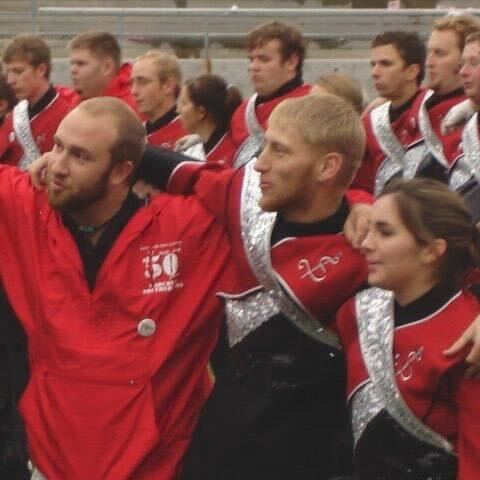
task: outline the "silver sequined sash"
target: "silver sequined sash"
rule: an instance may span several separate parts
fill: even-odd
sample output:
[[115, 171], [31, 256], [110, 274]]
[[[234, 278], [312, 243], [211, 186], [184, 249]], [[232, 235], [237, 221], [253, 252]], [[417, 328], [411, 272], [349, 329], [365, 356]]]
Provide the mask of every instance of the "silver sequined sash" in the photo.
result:
[[377, 142], [385, 155], [385, 159], [380, 166], [377, 171], [375, 179], [374, 192], [376, 196], [379, 195], [385, 186], [395, 175], [402, 174], [403, 178], [409, 179], [414, 177], [419, 166], [425, 155], [425, 147], [422, 141], [407, 150], [406, 150], [399, 141], [392, 128], [389, 116], [389, 110], [391, 102], [387, 102], [374, 109], [371, 113], [372, 129]]
[[264, 139], [265, 131], [258, 121], [255, 110], [255, 103], [258, 95], [254, 94], [250, 98], [246, 106], [245, 113], [245, 121], [249, 135], [239, 148], [235, 156], [233, 165], [235, 169], [244, 165], [251, 160], [261, 147]]
[[[281, 311], [294, 325], [305, 333], [318, 341], [326, 344], [335, 348], [340, 348], [338, 338], [334, 333], [328, 330], [316, 319], [294, 302], [285, 292], [274, 275], [271, 260], [271, 234], [276, 218], [276, 213], [263, 211], [258, 204], [261, 193], [259, 183], [259, 173], [254, 170], [254, 160], [246, 165], [241, 197], [241, 230], [244, 247], [250, 266], [258, 281], [263, 287], [263, 291], [256, 294], [255, 305], [265, 304], [273, 312]], [[259, 326], [272, 315], [268, 317], [251, 323], [247, 329], [244, 325], [236, 325], [236, 330], [241, 329], [243, 334], [242, 338]], [[231, 308], [228, 304], [231, 300], [227, 300], [227, 320], [229, 325], [237, 320], [231, 316], [228, 319], [228, 313]], [[241, 341], [238, 335], [237, 338], [229, 338], [231, 343]], [[237, 303], [235, 307], [237, 311], [242, 306]], [[248, 297], [244, 301], [248, 307]]]
[[21, 100], [14, 108], [12, 113], [13, 117], [13, 125], [17, 141], [22, 148], [24, 153], [18, 165], [23, 171], [35, 160], [41, 156], [41, 154], [33, 137], [28, 112], [28, 100]]
[[462, 135], [463, 154], [455, 163], [452, 167], [449, 183], [450, 189], [455, 191], [459, 189], [474, 176], [477, 182], [480, 183], [480, 143], [478, 131], [478, 113], [475, 113], [466, 124], [463, 130]]
[[449, 169], [449, 163], [445, 156], [442, 142], [435, 133], [432, 127], [426, 105], [426, 101], [433, 95], [434, 91], [432, 90], [428, 90], [420, 106], [418, 116], [419, 128], [424, 140], [426, 151], [432, 154], [439, 163], [445, 168]]
[[[358, 424], [361, 415], [354, 411], [353, 416], [357, 418], [357, 423], [353, 428], [365, 427], [373, 417], [374, 413], [384, 409], [407, 431], [418, 439], [435, 447], [443, 449], [448, 452], [453, 452], [453, 446], [443, 437], [423, 423], [415, 416], [401, 396], [397, 385], [393, 361], [394, 317], [393, 319], [393, 293], [377, 288], [371, 288], [356, 295], [356, 312], [361, 350], [371, 381], [363, 391], [358, 400], [353, 399], [352, 409], [367, 408], [371, 415], [370, 419], [364, 417], [362, 425]], [[369, 395], [371, 406], [366, 401], [365, 395]], [[361, 434], [358, 430], [355, 434], [356, 439], [360, 438]]]

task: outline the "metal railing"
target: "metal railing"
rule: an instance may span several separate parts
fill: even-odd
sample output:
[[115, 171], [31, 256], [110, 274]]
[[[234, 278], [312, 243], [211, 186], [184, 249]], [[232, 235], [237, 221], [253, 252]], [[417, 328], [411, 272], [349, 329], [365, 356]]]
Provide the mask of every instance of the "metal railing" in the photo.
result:
[[[385, 9], [307, 8], [282, 8], [270, 9], [233, 7], [229, 8], [139, 8], [93, 7], [38, 7], [37, 0], [31, 0], [32, 9], [31, 18], [33, 32], [49, 37], [61, 36], [65, 37], [72, 36], [88, 28], [95, 28], [99, 22], [108, 20], [109, 30], [121, 38], [172, 40], [192, 40], [202, 43], [206, 56], [212, 40], [233, 41], [241, 39], [247, 30], [257, 23], [268, 20], [279, 19], [293, 23], [302, 28], [306, 37], [313, 40], [326, 40], [347, 41], [359, 39], [368, 39], [387, 29], [415, 30], [425, 38], [431, 28], [432, 20], [452, 12], [444, 9], [409, 9], [389, 10]], [[480, 15], [480, 9], [467, 9], [469, 13]], [[66, 23], [65, 17], [70, 18]]]

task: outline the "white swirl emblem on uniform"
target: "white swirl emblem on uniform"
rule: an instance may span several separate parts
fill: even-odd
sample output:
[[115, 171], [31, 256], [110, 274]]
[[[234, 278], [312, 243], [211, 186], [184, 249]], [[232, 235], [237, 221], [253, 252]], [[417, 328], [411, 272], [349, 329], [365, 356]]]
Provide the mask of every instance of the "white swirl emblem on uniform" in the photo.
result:
[[402, 366], [401, 354], [397, 353], [394, 357], [394, 364], [395, 372], [396, 376], [400, 378], [403, 382], [410, 380], [413, 375], [413, 366], [414, 362], [420, 362], [423, 356], [424, 349], [423, 345], [417, 349], [410, 352], [409, 353], [406, 360]]
[[[308, 277], [313, 281], [318, 283], [323, 281], [327, 276], [328, 272], [327, 265], [334, 265], [338, 264], [341, 258], [341, 253], [336, 254], [338, 255], [332, 256], [325, 256], [321, 257], [317, 265], [313, 267], [311, 267], [309, 260], [305, 258], [300, 260], [298, 263], [298, 269], [304, 272], [300, 278], [302, 279]], [[318, 271], [319, 275], [317, 273]]]

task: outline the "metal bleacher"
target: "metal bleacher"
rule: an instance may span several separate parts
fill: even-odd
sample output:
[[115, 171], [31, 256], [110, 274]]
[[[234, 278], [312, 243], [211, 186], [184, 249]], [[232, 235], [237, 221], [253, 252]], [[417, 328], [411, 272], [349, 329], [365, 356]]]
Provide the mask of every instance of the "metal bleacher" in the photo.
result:
[[[116, 34], [122, 44], [123, 58], [132, 58], [153, 47], [158, 47], [173, 50], [182, 60], [185, 79], [202, 73], [208, 65], [248, 94], [251, 87], [248, 79], [246, 57], [243, 45], [245, 33], [255, 25], [270, 20], [277, 19], [298, 25], [309, 41], [304, 72], [307, 81], [313, 81], [320, 74], [335, 70], [344, 72], [360, 80], [370, 95], [374, 93], [369, 78], [368, 56], [371, 38], [377, 33], [390, 29], [417, 31], [426, 39], [434, 19], [445, 14], [448, 10], [409, 9], [391, 10], [384, 9], [351, 8], [356, 0], [116, 0], [4, 0], [0, 0], [0, 53], [8, 39], [19, 33], [36, 33], [46, 39], [51, 47], [54, 59], [53, 81], [63, 83], [69, 83], [67, 42], [74, 36], [86, 30], [106, 30]], [[433, 6], [434, 0], [402, 0], [413, 3], [415, 7]], [[383, 0], [361, 0], [362, 6], [377, 5]], [[469, 6], [480, 7], [480, 0], [470, 0]], [[458, 4], [460, 0], [438, 0]], [[480, 14], [480, 10], [472, 10], [476, 15]], [[206, 57], [212, 61], [205, 63]]]
[[[442, 14], [439, 10], [382, 10], [338, 8], [325, 8], [324, 5], [352, 5], [340, 0], [136, 0], [82, 0], [81, 4], [76, 0], [0, 0], [0, 50], [7, 39], [20, 32], [33, 32], [41, 35], [48, 40], [56, 57], [66, 57], [65, 45], [71, 37], [85, 30], [108, 30], [118, 35], [127, 57], [135, 56], [147, 46], [172, 48], [180, 57], [197, 57], [214, 56], [218, 58], [243, 57], [242, 42], [246, 31], [261, 22], [277, 18], [295, 24], [300, 27], [310, 41], [308, 55], [313, 58], [352, 57], [364, 57], [373, 34], [389, 29], [401, 29], [414, 30], [426, 36], [434, 18]], [[415, 3], [422, 5], [422, 0]]]

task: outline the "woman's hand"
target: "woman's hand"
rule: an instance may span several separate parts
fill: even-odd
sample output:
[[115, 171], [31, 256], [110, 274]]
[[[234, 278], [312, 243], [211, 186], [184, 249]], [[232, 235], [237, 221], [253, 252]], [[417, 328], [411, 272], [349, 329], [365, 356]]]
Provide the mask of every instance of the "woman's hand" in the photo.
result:
[[472, 346], [466, 358], [466, 361], [469, 365], [465, 372], [465, 377], [468, 378], [479, 377], [480, 369], [480, 314], [469, 327], [465, 331], [448, 349], [443, 352], [445, 356], [453, 356], [457, 354], [467, 347]]

